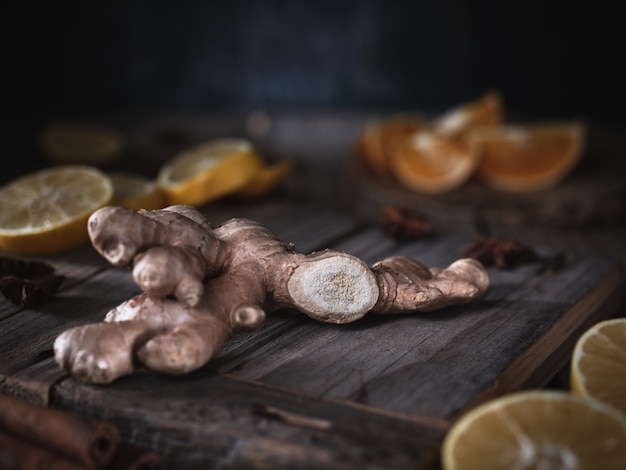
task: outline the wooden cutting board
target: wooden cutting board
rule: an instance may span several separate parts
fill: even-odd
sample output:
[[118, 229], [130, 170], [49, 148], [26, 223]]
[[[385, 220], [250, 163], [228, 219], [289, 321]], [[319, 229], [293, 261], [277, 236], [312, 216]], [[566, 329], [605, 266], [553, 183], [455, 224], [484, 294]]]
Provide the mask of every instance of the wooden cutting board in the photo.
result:
[[[610, 258], [571, 258], [558, 272], [543, 273], [539, 262], [508, 270], [489, 268], [491, 288], [478, 303], [427, 314], [392, 316], [369, 316], [350, 325], [333, 325], [317, 322], [294, 310], [274, 312], [258, 331], [233, 338], [208, 365], [185, 376], [171, 377], [140, 371], [108, 385], [86, 385], [63, 373], [53, 361], [51, 347], [56, 336], [71, 326], [101, 320], [106, 312], [138, 291], [127, 271], [106, 265], [89, 246], [69, 254], [45, 259], [68, 277], [60, 293], [35, 309], [19, 309], [0, 298], [0, 391], [117, 424], [124, 440], [159, 451], [167, 468], [372, 468], [437, 468], [440, 442], [453, 421], [469, 408], [489, 398], [520, 389], [545, 386], [568, 362], [575, 340], [590, 324], [613, 315], [621, 304], [624, 279], [620, 264]], [[306, 252], [328, 247], [352, 253], [371, 263], [392, 255], [409, 255], [431, 266], [444, 266], [455, 260], [474, 235], [472, 226], [451, 234], [407, 242], [394, 241], [381, 230], [354, 217], [300, 205], [269, 201], [253, 205], [216, 207], [206, 214], [217, 224], [231, 216], [251, 217], [268, 225], [285, 241]]]
[[519, 225], [574, 229], [592, 226], [614, 226], [626, 223], [626, 167], [588, 163], [579, 168], [562, 182], [553, 188], [525, 194], [506, 192], [490, 188], [475, 177], [457, 189], [441, 194], [426, 194], [404, 188], [394, 178], [375, 175], [356, 165], [350, 166], [346, 173], [349, 188], [353, 190], [361, 212], [365, 215], [376, 214], [383, 205], [404, 207], [423, 214], [431, 221], [436, 222], [441, 219], [449, 219], [451, 212], [470, 214], [486, 223]]

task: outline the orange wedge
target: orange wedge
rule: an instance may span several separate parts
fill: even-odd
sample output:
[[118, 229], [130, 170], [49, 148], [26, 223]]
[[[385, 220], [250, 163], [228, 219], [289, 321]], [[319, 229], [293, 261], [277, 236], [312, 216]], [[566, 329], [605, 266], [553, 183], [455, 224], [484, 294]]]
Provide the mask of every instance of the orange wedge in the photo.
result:
[[442, 470], [489, 470], [532, 469], [621, 470], [626, 468], [626, 417], [606, 404], [563, 391], [535, 390], [510, 394], [489, 401], [473, 409], [460, 417], [445, 436], [441, 451]]
[[434, 194], [450, 191], [462, 185], [471, 178], [478, 164], [478, 151], [474, 145], [432, 131], [424, 130], [415, 133], [404, 141], [402, 146], [395, 151], [391, 163], [392, 173], [405, 188], [419, 192]]
[[367, 124], [357, 138], [355, 145], [355, 151], [357, 156], [364, 165], [366, 167], [381, 175], [389, 174], [390, 170], [390, 163], [393, 154], [398, 147], [402, 145], [403, 140], [415, 132], [426, 127], [426, 124], [416, 117], [410, 116], [395, 116], [386, 120], [382, 121], [371, 122]]
[[615, 407], [626, 414], [626, 318], [616, 318], [599, 322], [587, 330], [578, 340], [575, 346], [570, 367], [570, 372], [571, 387], [573, 392], [599, 400]]
[[462, 104], [445, 113], [434, 121], [434, 129], [438, 132], [451, 136], [456, 135], [460, 135], [475, 127], [493, 126], [497, 126], [503, 123], [504, 117], [503, 106], [500, 94], [496, 92], [489, 92], [480, 98], [474, 101]]
[[95, 168], [88, 166], [69, 165], [47, 169], [21, 177], [0, 188], [0, 250], [27, 255], [52, 254], [73, 248], [88, 241], [87, 220], [94, 211], [110, 203], [113, 196], [113, 186], [109, 177]]
[[584, 127], [579, 123], [538, 123], [526, 125], [515, 125], [476, 129], [472, 131], [469, 137], [481, 150], [481, 157], [478, 173], [484, 182], [494, 188], [512, 192], [531, 192], [553, 187], [563, 180], [579, 161], [584, 143]]

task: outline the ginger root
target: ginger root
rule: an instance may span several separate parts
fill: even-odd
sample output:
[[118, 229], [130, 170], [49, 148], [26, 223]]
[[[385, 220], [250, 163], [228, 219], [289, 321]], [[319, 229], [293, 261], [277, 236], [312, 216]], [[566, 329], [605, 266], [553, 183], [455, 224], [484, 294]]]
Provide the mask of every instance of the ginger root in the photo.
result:
[[472, 259], [460, 259], [444, 269], [430, 268], [410, 258], [392, 257], [370, 266], [354, 256], [343, 252], [328, 250], [306, 254], [296, 252], [258, 222], [236, 217], [215, 228], [199, 211], [189, 206], [173, 206], [158, 210], [138, 211], [108, 205], [92, 214], [87, 224], [93, 247], [113, 265], [131, 267], [133, 278], [144, 292], [112, 309], [106, 314], [104, 321], [71, 328], [58, 336], [54, 343], [55, 359], [60, 366], [83, 381], [95, 383], [108, 383], [141, 367], [167, 374], [183, 374], [201, 367], [211, 359], [231, 336], [238, 332], [261, 326], [267, 312], [280, 308], [296, 309], [319, 321], [340, 324], [356, 321], [369, 312], [383, 314], [426, 312], [472, 301], [482, 297], [489, 285], [489, 278], [482, 264]]

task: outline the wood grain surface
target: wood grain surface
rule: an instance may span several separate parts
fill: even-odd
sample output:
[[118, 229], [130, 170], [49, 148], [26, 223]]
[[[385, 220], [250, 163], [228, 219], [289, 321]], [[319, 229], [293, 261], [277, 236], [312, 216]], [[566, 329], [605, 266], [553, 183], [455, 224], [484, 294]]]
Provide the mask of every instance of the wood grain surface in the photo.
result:
[[[85, 385], [61, 372], [52, 359], [51, 345], [57, 335], [71, 326], [101, 320], [109, 309], [138, 292], [127, 270], [104, 265], [86, 248], [71, 262], [66, 255], [46, 259], [70, 277], [57, 296], [35, 309], [18, 310], [1, 319], [0, 368], [2, 392], [115, 423], [127, 441], [159, 451], [166, 467], [259, 468], [437, 468], [438, 446], [451, 423], [468, 408], [491, 397], [524, 388], [545, 386], [567, 363], [575, 338], [594, 321], [613, 315], [620, 306], [623, 277], [620, 263], [604, 256], [573, 259], [553, 274], [541, 274], [541, 261], [506, 270], [490, 267], [491, 288], [478, 303], [426, 314], [379, 316], [372, 314], [353, 324], [333, 325], [317, 322], [294, 310], [281, 310], [273, 313], [258, 331], [233, 337], [209, 364], [184, 377], [170, 377], [141, 371], [105, 386]], [[254, 204], [229, 203], [206, 211], [217, 224], [233, 215], [255, 218], [270, 226], [285, 241], [307, 252], [329, 247], [351, 253], [371, 263], [391, 255], [408, 255], [433, 266], [444, 266], [455, 260], [473, 237], [470, 230], [407, 242], [394, 241], [379, 228], [350, 215], [271, 199]]]
[[[564, 377], [574, 342], [587, 327], [601, 319], [624, 314], [624, 280], [626, 227], [616, 217], [611, 224], [556, 225], [484, 216], [483, 204], [454, 206], [444, 199], [425, 207], [436, 230], [432, 237], [402, 242], [388, 236], [376, 222], [382, 205], [401, 203], [354, 178], [349, 170], [349, 143], [366, 118], [363, 114], [324, 116], [276, 116], [271, 134], [258, 143], [268, 157], [293, 159], [295, 170], [282, 191], [258, 201], [223, 200], [202, 209], [215, 226], [232, 217], [248, 217], [262, 222], [302, 253], [331, 248], [354, 254], [370, 264], [392, 255], [408, 255], [432, 266], [444, 266], [459, 258], [464, 247], [479, 235], [514, 238], [538, 251], [544, 258], [561, 255], [565, 264], [555, 271], [544, 271], [542, 260], [510, 269], [488, 268], [492, 285], [484, 298], [475, 303], [426, 314], [385, 316], [369, 315], [354, 324], [334, 325], [317, 322], [297, 311], [285, 309], [270, 314], [261, 329], [233, 337], [207, 366], [184, 376], [171, 377], [140, 370], [109, 385], [87, 385], [67, 375], [53, 361], [52, 344], [57, 335], [72, 326], [102, 320], [107, 311], [138, 292], [128, 270], [109, 266], [90, 246], [42, 259], [66, 277], [57, 295], [33, 308], [21, 308], [0, 297], [0, 392], [116, 424], [125, 442], [159, 452], [164, 468], [416, 469], [439, 469], [439, 445], [452, 423], [464, 412], [487, 399], [522, 389], [568, 385]], [[217, 119], [185, 121], [186, 129], [221, 129], [225, 121]], [[146, 155], [128, 161], [130, 168], [158, 164]], [[593, 198], [603, 191], [590, 189]]]

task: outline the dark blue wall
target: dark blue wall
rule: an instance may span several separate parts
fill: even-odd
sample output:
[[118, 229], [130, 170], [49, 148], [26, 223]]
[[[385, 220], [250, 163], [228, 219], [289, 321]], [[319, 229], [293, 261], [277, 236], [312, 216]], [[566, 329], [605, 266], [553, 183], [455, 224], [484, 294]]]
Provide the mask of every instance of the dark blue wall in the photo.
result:
[[618, 14], [591, 2], [477, 0], [405, 1], [401, 0], [269, 1], [130, 0], [126, 1], [38, 2], [7, 0], [2, 7], [3, 90], [5, 110], [113, 109], [203, 110], [264, 108], [268, 109], [395, 108], [440, 111], [493, 89], [501, 91], [508, 109], [516, 113], [553, 117], [570, 115], [624, 122], [623, 69], [623, 25]]

